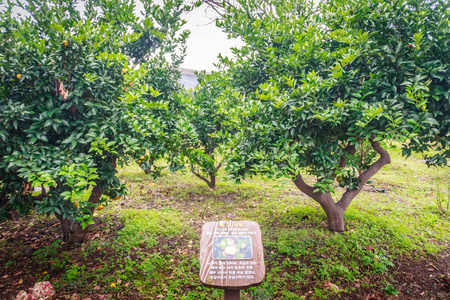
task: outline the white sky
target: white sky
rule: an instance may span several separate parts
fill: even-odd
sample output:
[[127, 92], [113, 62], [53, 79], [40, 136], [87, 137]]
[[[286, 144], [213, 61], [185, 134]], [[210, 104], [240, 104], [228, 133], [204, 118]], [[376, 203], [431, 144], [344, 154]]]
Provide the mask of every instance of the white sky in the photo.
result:
[[[203, 5], [190, 12], [186, 13], [183, 17], [188, 23], [182, 29], [188, 29], [191, 33], [187, 41], [186, 55], [182, 67], [194, 70], [203, 70], [210, 71], [215, 70], [214, 64], [219, 61], [217, 57], [221, 52], [223, 56], [232, 56], [230, 48], [243, 45], [243, 43], [235, 39], [232, 40], [228, 39], [226, 34], [216, 27], [213, 18], [215, 13], [210, 9], [206, 9], [206, 6]], [[142, 10], [142, 4], [136, 0], [136, 11]], [[0, 3], [0, 9], [4, 9], [6, 3], [2, 0]], [[163, 0], [154, 0], [154, 3], [162, 4]], [[15, 7], [15, 13], [24, 13]]]
[[221, 52], [223, 56], [231, 56], [232, 54], [229, 48], [242, 46], [243, 42], [236, 39], [228, 39], [226, 33], [222, 32], [220, 28], [216, 27], [215, 22], [210, 18], [214, 15], [211, 9], [206, 10], [205, 6], [202, 6], [190, 12], [183, 18], [187, 21], [185, 28], [191, 31], [191, 33], [187, 41], [187, 53], [182, 67], [195, 70], [205, 70], [210, 71], [216, 69], [213, 64], [219, 61], [217, 57]]
[[[184, 14], [182, 18], [188, 22], [181, 29], [190, 31], [186, 46], [187, 46], [185, 59], [181, 67], [198, 71], [203, 70], [209, 71], [216, 70], [214, 64], [219, 62], [218, 56], [220, 52], [224, 56], [232, 56], [231, 48], [242, 46], [243, 42], [236, 39], [228, 39], [226, 34], [220, 28], [216, 27], [214, 19], [216, 14], [212, 9], [208, 9], [206, 4], [194, 9], [194, 10]], [[136, 14], [142, 9], [142, 5], [140, 1], [136, 0]], [[153, 2], [162, 6], [163, 0], [153, 0]], [[188, 1], [184, 0], [185, 4], [195, 2], [192, 0]]]

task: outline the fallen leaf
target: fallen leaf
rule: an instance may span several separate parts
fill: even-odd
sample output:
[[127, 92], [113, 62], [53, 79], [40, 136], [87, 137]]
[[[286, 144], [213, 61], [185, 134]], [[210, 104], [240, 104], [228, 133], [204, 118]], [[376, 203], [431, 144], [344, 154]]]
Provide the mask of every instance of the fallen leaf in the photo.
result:
[[163, 298], [165, 297], [161, 294], [160, 294], [155, 297], [157, 298]]
[[23, 283], [23, 279], [20, 279], [18, 283], [18, 284], [22, 284]]
[[102, 288], [100, 286], [96, 286], [92, 289], [96, 290], [100, 290]]
[[340, 289], [337, 285], [330, 282], [325, 282], [327, 283], [323, 286], [328, 287], [336, 291], [336, 292], [340, 290]]

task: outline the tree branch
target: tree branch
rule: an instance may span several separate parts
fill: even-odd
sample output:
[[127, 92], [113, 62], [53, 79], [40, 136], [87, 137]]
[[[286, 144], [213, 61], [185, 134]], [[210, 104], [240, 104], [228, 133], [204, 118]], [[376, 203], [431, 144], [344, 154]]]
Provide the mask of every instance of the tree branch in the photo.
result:
[[[345, 154], [341, 156], [338, 169], [344, 169], [348, 161], [347, 156]], [[344, 149], [344, 152], [349, 153], [353, 155], [356, 153], [356, 150], [355, 146], [348, 143]], [[333, 178], [336, 179], [336, 172], [333, 174]]]
[[357, 196], [364, 186], [370, 179], [373, 176], [382, 168], [386, 165], [391, 163], [390, 155], [385, 149], [381, 147], [380, 143], [378, 141], [374, 141], [374, 136], [373, 134], [369, 140], [373, 148], [381, 157], [375, 162], [358, 177], [359, 184], [357, 189], [351, 190], [347, 190], [343, 195], [341, 199], [335, 204], [341, 207], [345, 211], [350, 204], [353, 199]]
[[217, 173], [221, 167], [222, 166], [222, 162], [221, 161], [215, 169], [215, 173]]
[[308, 196], [319, 203], [319, 204], [323, 203], [326, 194], [324, 194], [320, 192], [314, 192], [315, 188], [314, 187], [307, 184], [302, 177], [300, 173], [293, 180], [294, 183], [297, 187], [299, 189]]
[[199, 174], [200, 173], [195, 172], [193, 167], [191, 165], [191, 172], [197, 177], [205, 182], [209, 185], [212, 183], [207, 179]]

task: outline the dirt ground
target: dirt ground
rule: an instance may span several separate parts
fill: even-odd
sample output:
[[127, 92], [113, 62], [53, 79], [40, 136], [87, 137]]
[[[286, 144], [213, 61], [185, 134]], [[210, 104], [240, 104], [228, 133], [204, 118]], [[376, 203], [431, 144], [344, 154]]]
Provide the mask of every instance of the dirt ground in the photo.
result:
[[[64, 272], [64, 268], [51, 268], [54, 262], [51, 258], [45, 259], [38, 259], [37, 250], [47, 248], [55, 241], [61, 238], [58, 220], [51, 218], [36, 218], [29, 216], [20, 217], [16, 216], [13, 220], [0, 223], [0, 299], [13, 299], [22, 290], [26, 290], [34, 285], [37, 281], [47, 280], [53, 283], [59, 280]], [[447, 247], [447, 251], [442, 252], [434, 257], [401, 259], [394, 262], [395, 267], [389, 270], [393, 276], [395, 285], [399, 292], [399, 296], [387, 296], [383, 293], [373, 292], [368, 288], [362, 288], [358, 282], [346, 283], [358, 287], [352, 295], [344, 294], [339, 299], [450, 299], [450, 252]], [[82, 257], [80, 246], [61, 244], [56, 255], [61, 255], [62, 251], [68, 253], [67, 259], [71, 264], [86, 265], [86, 273], [99, 267], [94, 258], [98, 255], [115, 255], [114, 250], [110, 248], [107, 252], [95, 252], [86, 257]], [[96, 239], [111, 240], [117, 238], [117, 233], [122, 227], [119, 221], [113, 217], [106, 222], [104, 218], [96, 218], [96, 225], [92, 227], [87, 237], [87, 241]], [[99, 293], [91, 293], [88, 297], [80, 298], [77, 293], [68, 293], [62, 288], [56, 288], [56, 299], [139, 299], [139, 291], [132, 291], [125, 296], [111, 293]], [[298, 289], [304, 291], [313, 290], [315, 286], [297, 286], [293, 285], [290, 291], [294, 292]], [[173, 245], [175, 242], [183, 244], [183, 240], [160, 241], [160, 245], [165, 244]], [[381, 279], [374, 276], [368, 280], [375, 283]], [[150, 249], [145, 251], [166, 251], [162, 249]], [[270, 268], [271, 262], [266, 260], [267, 267]], [[284, 272], [292, 272], [287, 267]], [[186, 289], [195, 288], [187, 286]], [[194, 253], [198, 248], [193, 248]], [[281, 296], [274, 299], [282, 299]]]

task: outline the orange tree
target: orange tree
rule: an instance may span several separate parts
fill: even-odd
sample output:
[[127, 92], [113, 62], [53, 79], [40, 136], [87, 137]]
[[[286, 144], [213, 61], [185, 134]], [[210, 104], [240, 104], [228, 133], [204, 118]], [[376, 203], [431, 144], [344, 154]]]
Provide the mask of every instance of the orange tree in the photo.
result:
[[233, 128], [227, 126], [230, 120], [228, 115], [223, 107], [233, 107], [236, 97], [233, 90], [227, 87], [227, 82], [226, 75], [219, 72], [214, 72], [210, 74], [199, 74], [199, 84], [195, 89], [192, 94], [186, 93], [182, 99], [182, 114], [173, 117], [176, 119], [176, 127], [172, 135], [172, 140], [175, 141], [175, 145], [170, 152], [173, 153], [173, 165], [177, 164], [179, 169], [186, 167], [197, 177], [206, 183], [210, 189], [216, 189], [216, 176], [230, 150], [228, 141]]
[[[173, 141], [172, 136], [176, 128], [175, 124], [177, 117], [182, 114], [182, 95], [183, 88], [179, 81], [181, 74], [179, 69], [185, 54], [185, 42], [189, 31], [180, 32], [180, 27], [185, 23], [178, 20], [182, 12], [190, 7], [186, 6], [180, 10], [182, 1], [166, 1], [163, 8], [159, 8], [156, 18], [159, 24], [167, 24], [165, 28], [160, 28], [157, 36], [153, 38], [158, 48], [156, 53], [146, 54], [146, 72], [142, 79], [143, 82], [148, 84], [151, 88], [150, 92], [142, 95], [141, 105], [137, 107], [133, 113], [137, 116], [131, 120], [133, 128], [140, 133], [139, 142], [143, 150], [135, 153], [134, 159], [146, 174], [150, 174], [154, 177], [159, 176], [161, 171], [166, 166], [156, 166], [154, 162], [161, 158], [166, 157], [169, 162], [173, 162], [172, 152], [167, 149], [175, 149], [176, 145]], [[141, 58], [135, 58], [134, 63], [139, 65]], [[150, 110], [151, 114], [146, 113]]]
[[[151, 86], [156, 71], [164, 68], [163, 56], [185, 41], [186, 34], [177, 34], [183, 22], [179, 17], [184, 8], [181, 0], [165, 1], [163, 8], [144, 0], [142, 16], [138, 18], [133, 12], [135, 5], [134, 1], [112, 1], [96, 0], [81, 2], [82, 6], [75, 10], [75, 1], [51, 1], [31, 0], [26, 2], [8, 3], [6, 9], [0, 13], [0, 125], [0, 199], [2, 207], [10, 206], [22, 209], [35, 207], [39, 213], [54, 215], [60, 220], [65, 241], [83, 242], [87, 224], [92, 223], [92, 214], [96, 206], [101, 204], [105, 198], [114, 198], [123, 194], [126, 189], [116, 176], [116, 164], [124, 163], [142, 153], [146, 147], [142, 137], [147, 132], [158, 129], [158, 117], [154, 112], [168, 106], [155, 100], [159, 93]], [[79, 203], [73, 200], [78, 194], [89, 194], [88, 199]], [[15, 17], [13, 11], [17, 9], [24, 15]]]
[[[264, 173], [274, 177], [289, 177], [302, 192], [320, 204], [327, 216], [329, 230], [345, 231], [344, 213], [353, 200], [375, 174], [391, 161], [386, 148], [391, 141], [403, 142], [403, 155], [410, 155], [412, 151], [423, 153], [429, 165], [446, 165], [450, 152], [450, 109], [449, 105], [450, 73], [450, 13], [448, 1], [409, 0], [403, 1], [375, 0], [343, 0], [311, 1], [291, 0], [273, 1], [235, 0], [236, 5], [227, 7], [219, 24], [231, 34], [242, 39], [247, 45], [236, 52], [235, 61], [223, 60], [229, 66], [230, 84], [247, 96], [239, 105], [234, 123], [239, 132], [233, 137], [237, 146], [230, 156], [227, 167], [237, 180], [249, 174]], [[344, 189], [341, 199], [333, 200], [337, 184]], [[312, 183], [305, 179], [305, 174], [310, 174]]]

